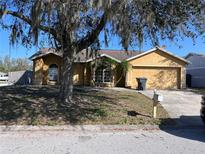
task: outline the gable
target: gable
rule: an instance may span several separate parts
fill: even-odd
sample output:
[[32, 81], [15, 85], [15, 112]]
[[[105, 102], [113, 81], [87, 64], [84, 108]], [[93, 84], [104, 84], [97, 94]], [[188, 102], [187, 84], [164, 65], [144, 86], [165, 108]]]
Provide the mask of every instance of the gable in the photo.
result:
[[185, 66], [186, 64], [186, 62], [167, 53], [158, 49], [157, 49], [153, 51], [143, 55], [130, 60], [129, 63], [134, 66], [167, 66], [172, 67]]

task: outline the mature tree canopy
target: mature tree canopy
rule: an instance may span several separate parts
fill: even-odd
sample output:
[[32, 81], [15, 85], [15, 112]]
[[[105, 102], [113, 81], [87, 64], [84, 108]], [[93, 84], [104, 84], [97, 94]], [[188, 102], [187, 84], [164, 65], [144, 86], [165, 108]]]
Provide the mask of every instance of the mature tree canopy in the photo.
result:
[[48, 34], [49, 41], [59, 46], [57, 47], [62, 47], [62, 41], [67, 33], [66, 39], [70, 39], [71, 43], [74, 45], [80, 44], [80, 49], [86, 48], [96, 40], [99, 33], [104, 29], [105, 35], [110, 34], [116, 34], [120, 37], [122, 46], [126, 48], [130, 45], [137, 43], [139, 45], [145, 39], [151, 39], [154, 44], [157, 44], [160, 37], [163, 39], [168, 38], [173, 40], [176, 36], [183, 35], [194, 38], [199, 34], [204, 34], [205, 27], [204, 8], [205, 2], [202, 0], [34, 0], [30, 1], [18, 0], [17, 1], [11, 0], [1, 0], [0, 4], [1, 16], [2, 17], [8, 13], [14, 17], [8, 22], [1, 20], [2, 26], [11, 30], [11, 43], [19, 42], [25, 45], [29, 43], [37, 43], [40, 33], [44, 33]]
[[[193, 39], [199, 35], [204, 35], [205, 27], [205, 0], [28, 0], [0, 0], [0, 14], [2, 27], [11, 31], [11, 35], [10, 39], [12, 43], [18, 42], [27, 45], [38, 42], [39, 36], [47, 36], [50, 43], [57, 48], [61, 49], [64, 53], [63, 57], [64, 65], [63, 81], [61, 89], [66, 94], [70, 88], [70, 93], [72, 93], [71, 69], [74, 55], [84, 49], [98, 42], [99, 33], [104, 30], [106, 44], [109, 36], [115, 35], [119, 36], [121, 45], [126, 49], [131, 45], [136, 45], [140, 46], [143, 42], [143, 40], [150, 39], [154, 45], [157, 45], [159, 38], [163, 39], [167, 38], [173, 40], [179, 36], [184, 36], [193, 38]], [[12, 17], [7, 19], [6, 15], [10, 15]]]

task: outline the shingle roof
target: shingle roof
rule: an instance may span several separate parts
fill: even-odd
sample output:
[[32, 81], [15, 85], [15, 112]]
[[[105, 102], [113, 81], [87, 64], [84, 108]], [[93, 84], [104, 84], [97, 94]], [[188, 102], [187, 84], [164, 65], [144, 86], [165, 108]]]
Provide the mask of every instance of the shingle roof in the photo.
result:
[[33, 60], [37, 58], [42, 57], [49, 54], [55, 54], [59, 56], [62, 56], [62, 53], [61, 52], [57, 52], [54, 48], [41, 48], [39, 51], [32, 55], [29, 59]]
[[[132, 51], [114, 50], [100, 50], [96, 53], [91, 51], [92, 50], [83, 50], [74, 57], [76, 57], [75, 61], [78, 62], [86, 62], [87, 60], [91, 60], [98, 56], [102, 56], [106, 55], [111, 57], [119, 61], [125, 60], [131, 57], [141, 53], [138, 51]], [[56, 49], [50, 48], [43, 48], [29, 58], [32, 60], [45, 56], [49, 54], [54, 54], [58, 56], [62, 57], [62, 53], [55, 50]]]
[[199, 67], [197, 68], [201, 67], [205, 67], [205, 55], [201, 54], [194, 53], [190, 53], [184, 58], [186, 59], [191, 62], [190, 63], [187, 67], [188, 68], [196, 68]]
[[125, 60], [129, 58], [137, 55], [141, 53], [142, 52], [136, 51], [130, 51], [116, 50], [100, 50], [99, 53], [102, 54], [106, 54], [121, 61]]

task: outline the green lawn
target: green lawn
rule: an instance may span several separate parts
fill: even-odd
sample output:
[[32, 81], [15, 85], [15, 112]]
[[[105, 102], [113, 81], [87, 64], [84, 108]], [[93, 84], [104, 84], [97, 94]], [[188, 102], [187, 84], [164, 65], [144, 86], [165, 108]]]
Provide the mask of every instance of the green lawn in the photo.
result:
[[13, 86], [9, 87], [0, 87], [0, 124], [4, 124], [9, 125], [13, 124], [28, 125], [54, 125], [77, 124], [157, 124], [159, 125], [170, 118], [167, 113], [160, 104], [158, 107], [158, 119], [152, 119], [152, 100], [134, 91], [128, 90], [99, 89], [81, 88], [76, 88], [74, 91], [74, 100], [76, 103], [68, 107], [64, 106], [58, 99], [59, 93], [58, 87], [18, 87]]

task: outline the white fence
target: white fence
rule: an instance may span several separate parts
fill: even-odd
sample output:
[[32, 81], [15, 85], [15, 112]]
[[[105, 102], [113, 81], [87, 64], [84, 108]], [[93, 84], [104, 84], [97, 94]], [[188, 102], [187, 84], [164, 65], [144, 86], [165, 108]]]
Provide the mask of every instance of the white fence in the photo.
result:
[[8, 76], [2, 76], [4, 77], [0, 77], [0, 81], [8, 81]]
[[9, 86], [13, 85], [10, 83], [0, 83], [0, 87]]

